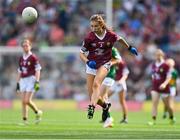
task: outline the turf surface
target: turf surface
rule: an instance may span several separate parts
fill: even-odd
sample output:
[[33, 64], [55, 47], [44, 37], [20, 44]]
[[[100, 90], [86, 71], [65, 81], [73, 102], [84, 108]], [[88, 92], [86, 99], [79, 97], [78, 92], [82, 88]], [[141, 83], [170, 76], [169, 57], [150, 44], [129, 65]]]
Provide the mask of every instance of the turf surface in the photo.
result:
[[150, 119], [150, 113], [140, 112], [134, 112], [129, 113], [129, 124], [119, 124], [121, 114], [118, 112], [112, 112], [112, 116], [114, 117], [114, 128], [103, 128], [101, 123], [99, 123], [100, 117], [100, 112], [95, 112], [95, 116], [94, 116], [93, 120], [88, 120], [86, 117], [86, 112], [72, 110], [74, 111], [66, 110], [68, 111], [56, 110], [44, 110], [43, 119], [39, 125], [35, 125], [33, 122], [34, 114], [30, 111], [30, 124], [26, 126], [19, 126], [18, 123], [20, 122], [21, 114], [20, 110], [0, 110], [0, 138], [3, 139], [129, 139], [133, 138], [134, 139], [180, 139], [180, 121], [177, 119], [180, 118], [180, 113], [176, 113], [177, 121], [175, 125], [170, 125], [168, 119], [165, 120], [161, 119], [162, 115], [163, 114], [159, 114], [159, 118], [156, 125], [152, 126], [148, 126], [147, 123]]

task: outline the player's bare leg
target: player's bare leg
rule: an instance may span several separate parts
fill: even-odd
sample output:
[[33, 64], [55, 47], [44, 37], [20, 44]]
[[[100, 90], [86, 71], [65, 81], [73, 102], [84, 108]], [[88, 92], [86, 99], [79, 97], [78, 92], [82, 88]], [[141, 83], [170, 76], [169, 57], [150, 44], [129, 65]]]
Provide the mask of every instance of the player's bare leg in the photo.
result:
[[103, 66], [101, 66], [97, 71], [96, 76], [93, 83], [93, 92], [91, 98], [91, 104], [95, 106], [96, 105], [98, 100], [99, 100], [100, 93], [100, 89], [102, 82], [106, 76], [108, 72], [108, 70]]
[[[94, 118], [93, 117], [94, 111], [95, 111], [95, 107], [99, 99], [100, 91], [100, 87], [102, 83], [102, 82], [107, 74], [107, 70], [106, 68], [102, 66], [103, 67], [100, 67], [97, 71], [96, 76], [88, 74], [87, 77], [87, 84], [90, 97], [90, 102], [91, 102], [89, 106], [88, 107], [88, 113], [87, 117], [90, 119]], [[101, 105], [101, 102], [98, 103]]]
[[93, 92], [92, 88], [95, 76], [96, 75], [87, 74], [87, 76], [85, 77], [87, 77], [86, 81], [87, 83], [87, 87], [90, 100], [91, 100], [91, 97]]
[[152, 100], [152, 122], [147, 123], [150, 125], [154, 125], [156, 122], [157, 110], [159, 102], [160, 95], [156, 92], [154, 91], [151, 92]]
[[40, 110], [38, 110], [37, 106], [32, 102], [32, 98], [33, 94], [32, 92], [28, 92], [24, 94], [23, 97], [23, 117], [24, 115], [23, 119], [26, 115], [27, 117], [28, 111], [27, 109], [29, 108], [27, 108], [28, 106], [35, 112], [36, 116], [36, 122], [38, 122], [38, 124], [41, 120], [42, 111]]
[[[87, 83], [87, 87], [90, 100], [91, 102], [91, 97], [93, 92], [92, 88], [95, 76], [96, 75], [87, 74], [87, 80], [86, 78]], [[92, 119], [93, 117], [94, 112], [95, 110], [95, 106], [94, 106], [90, 104], [88, 107], [88, 114], [87, 115], [88, 119]]]
[[[95, 76], [90, 74], [87, 74], [87, 84], [88, 92], [90, 100], [91, 102], [91, 98], [93, 91], [93, 89], [92, 88]], [[100, 97], [97, 103], [99, 106], [103, 107], [104, 103], [104, 102], [101, 97]]]
[[37, 124], [41, 121], [42, 111], [37, 108], [36, 104], [32, 101], [33, 93], [32, 92], [28, 92], [27, 95], [27, 103], [29, 107], [33, 110], [36, 115], [36, 118], [35, 123]]
[[103, 109], [102, 114], [102, 120], [99, 122], [105, 122], [106, 119], [112, 117], [110, 115], [109, 108], [111, 107], [111, 103], [108, 102], [108, 94], [110, 86], [109, 88], [109, 86], [101, 85], [101, 90], [100, 95], [101, 101], [100, 99], [98, 100], [97, 104], [100, 104], [100, 100], [101, 102], [101, 105]]
[[164, 100], [163, 99], [164, 108], [163, 117], [162, 115], [163, 119], [166, 119], [168, 114], [168, 108]]
[[23, 122], [18, 125], [26, 125], [29, 123], [27, 122], [28, 116], [28, 107], [26, 99], [26, 93], [24, 93], [26, 92], [22, 93], [22, 118]]
[[[169, 122], [172, 124], [174, 124], [176, 120], [174, 116], [174, 97], [170, 96], [168, 97], [168, 101], [169, 109], [168, 107], [169, 113], [169, 117], [171, 121]], [[170, 114], [170, 112], [171, 112], [171, 113]]]
[[103, 123], [104, 122], [103, 126], [104, 128], [108, 128], [113, 126], [113, 118], [111, 117], [109, 109], [110, 109], [111, 105], [111, 103], [109, 103], [108, 99], [108, 95], [109, 89], [110, 87], [105, 85], [101, 85], [101, 89], [100, 96], [102, 100], [104, 103], [103, 109], [102, 112], [102, 119], [103, 120], [99, 121]]
[[169, 96], [168, 99], [168, 103], [169, 107], [172, 111], [173, 113], [174, 111], [174, 97], [173, 96]]
[[[90, 74], [87, 74], [87, 86], [90, 99], [91, 102], [91, 98], [93, 90], [92, 89], [95, 76]], [[87, 117], [90, 119], [92, 119], [92, 117], [94, 113], [95, 106], [91, 105], [89, 105], [88, 108], [88, 113]], [[107, 108], [107, 104], [101, 99], [103, 98], [99, 98], [97, 104], [101, 106], [103, 108]]]
[[108, 98], [113, 95], [113, 93], [110, 89], [108, 92], [108, 96], [107, 94]]
[[119, 97], [120, 105], [121, 105], [123, 113], [123, 119], [119, 122], [122, 123], [128, 123], [127, 117], [127, 113], [128, 111], [126, 102], [125, 97], [125, 92], [123, 89], [121, 92], [120, 90]]
[[[107, 114], [111, 105], [112, 104], [102, 99], [100, 97], [97, 103], [100, 106], [102, 107], [102, 108], [106, 113], [104, 114], [105, 116], [104, 117], [107, 118], [110, 114], [109, 115]], [[105, 115], [106, 114], [106, 115]], [[106, 117], [105, 116], [106, 116]]]
[[167, 107], [169, 115], [170, 123], [173, 124], [175, 123], [174, 113], [172, 112], [174, 112], [173, 109], [173, 101], [171, 97], [172, 96], [168, 96], [168, 97], [163, 98], [163, 100]]
[[32, 100], [33, 93], [32, 92], [28, 92], [26, 98], [27, 103], [30, 108], [36, 113], [38, 112], [38, 109], [34, 102]]

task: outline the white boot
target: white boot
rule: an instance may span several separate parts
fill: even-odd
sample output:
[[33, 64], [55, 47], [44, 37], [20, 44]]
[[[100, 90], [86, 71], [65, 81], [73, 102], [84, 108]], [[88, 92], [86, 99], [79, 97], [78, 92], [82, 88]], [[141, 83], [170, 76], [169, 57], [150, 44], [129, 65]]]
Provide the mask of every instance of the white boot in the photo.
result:
[[104, 128], [113, 127], [113, 119], [114, 118], [110, 117], [105, 120], [107, 121], [105, 121], [103, 126]]
[[27, 120], [23, 120], [20, 124], [19, 122], [18, 125], [23, 126], [24, 126], [29, 124]]
[[43, 112], [40, 110], [39, 109], [36, 115], [35, 125], [36, 124], [40, 124], [38, 123], [42, 120], [41, 116], [42, 117]]

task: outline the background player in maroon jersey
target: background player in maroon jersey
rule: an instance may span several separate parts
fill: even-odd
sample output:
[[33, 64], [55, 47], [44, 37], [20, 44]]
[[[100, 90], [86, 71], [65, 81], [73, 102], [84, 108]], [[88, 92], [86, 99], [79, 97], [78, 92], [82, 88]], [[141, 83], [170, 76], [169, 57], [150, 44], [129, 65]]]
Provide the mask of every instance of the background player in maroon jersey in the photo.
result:
[[160, 97], [162, 98], [168, 109], [170, 116], [171, 123], [174, 123], [173, 110], [171, 106], [169, 104], [170, 91], [169, 82], [171, 79], [171, 74], [170, 67], [166, 64], [165, 59], [165, 55], [162, 50], [158, 49], [156, 52], [155, 61], [152, 65], [152, 89], [151, 93], [152, 99], [152, 117], [153, 121], [148, 123], [150, 124], [148, 125], [154, 125], [156, 122], [156, 120], [158, 105]]
[[83, 45], [80, 51], [80, 57], [86, 64], [87, 82], [87, 86], [90, 98], [90, 104], [88, 107], [88, 113], [87, 117], [92, 120], [96, 104], [98, 104], [104, 108], [108, 110], [108, 104], [104, 103], [105, 102], [100, 101], [99, 97], [100, 93], [100, 89], [102, 82], [106, 76], [111, 66], [112, 50], [113, 44], [117, 41], [123, 45], [121, 46], [127, 47], [130, 52], [136, 55], [137, 55], [137, 49], [133, 47], [127, 44], [127, 43], [124, 39], [108, 29], [103, 19], [100, 15], [92, 15], [90, 19], [90, 24], [92, 32], [91, 32], [86, 36], [84, 40]]
[[126, 96], [127, 88], [126, 81], [128, 77], [129, 71], [126, 65], [125, 61], [122, 60], [121, 63], [118, 64], [116, 74], [115, 81], [116, 81], [112, 87], [111, 88], [108, 96], [109, 96], [113, 93], [118, 93], [119, 95], [119, 101], [122, 108], [123, 115], [123, 119], [119, 122], [122, 123], [128, 123], [127, 114], [128, 114], [128, 110], [126, 102], [126, 98], [125, 100]]
[[36, 118], [35, 123], [39, 123], [41, 119], [42, 111], [38, 109], [36, 105], [32, 101], [33, 93], [39, 90], [40, 85], [39, 87], [40, 73], [41, 67], [39, 63], [38, 59], [35, 54], [32, 54], [31, 49], [32, 48], [31, 45], [32, 45], [29, 39], [24, 39], [21, 45], [23, 49], [23, 54], [19, 59], [19, 64], [17, 81], [17, 85], [16, 90], [20, 92], [22, 95], [22, 105], [23, 125], [27, 124], [28, 112], [28, 106], [35, 112], [36, 116]]
[[121, 60], [119, 64], [117, 64], [116, 71], [115, 80], [114, 78], [115, 82], [112, 86], [111, 86], [107, 92], [107, 94], [104, 94], [104, 100], [106, 100], [115, 93], [119, 94], [119, 101], [122, 108], [123, 115], [123, 119], [119, 122], [122, 123], [128, 123], [127, 115], [128, 113], [128, 109], [126, 103], [125, 97], [126, 97], [127, 88], [126, 81], [128, 77], [129, 71], [126, 65], [125, 61]]

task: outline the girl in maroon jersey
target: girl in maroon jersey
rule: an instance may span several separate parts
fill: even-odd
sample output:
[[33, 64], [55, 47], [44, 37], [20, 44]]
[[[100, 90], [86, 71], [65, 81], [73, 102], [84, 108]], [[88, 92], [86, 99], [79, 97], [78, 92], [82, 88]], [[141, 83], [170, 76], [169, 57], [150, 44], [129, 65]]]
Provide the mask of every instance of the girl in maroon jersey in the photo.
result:
[[35, 112], [36, 116], [36, 118], [35, 123], [39, 123], [41, 119], [42, 111], [38, 109], [34, 102], [32, 102], [33, 93], [39, 90], [40, 85], [39, 87], [40, 73], [41, 67], [37, 58], [35, 54], [32, 54], [31, 49], [32, 48], [31, 45], [32, 45], [29, 39], [24, 39], [21, 45], [23, 49], [23, 54], [19, 59], [19, 64], [17, 80], [17, 84], [16, 91], [21, 93], [22, 95], [22, 107], [23, 125], [27, 124], [28, 112], [28, 106]]
[[90, 24], [92, 32], [91, 32], [86, 36], [84, 40], [83, 45], [80, 51], [80, 57], [82, 61], [86, 63], [87, 83], [88, 92], [90, 97], [90, 104], [88, 107], [88, 118], [92, 120], [96, 104], [98, 104], [108, 111], [110, 105], [107, 104], [101, 101], [99, 97], [100, 95], [100, 87], [109, 70], [111, 66], [112, 50], [113, 45], [117, 40], [123, 46], [127, 48], [132, 53], [136, 55], [137, 55], [137, 49], [133, 47], [127, 44], [127, 43], [124, 39], [108, 29], [103, 19], [100, 15], [92, 15], [90, 19]]
[[161, 97], [168, 109], [168, 111], [170, 115], [170, 119], [171, 123], [175, 123], [175, 120], [173, 116], [173, 111], [172, 107], [169, 103], [170, 95], [170, 91], [169, 82], [171, 79], [171, 72], [170, 67], [166, 64], [165, 59], [165, 55], [162, 50], [158, 49], [156, 52], [155, 61], [152, 65], [152, 89], [151, 93], [152, 99], [152, 122], [147, 123], [150, 125], [154, 125], [156, 122], [157, 110], [160, 97]]
[[[110, 87], [107, 86], [108, 82], [107, 80], [106, 83], [103, 83], [101, 84], [107, 87], [108, 87], [105, 92], [101, 92], [102, 99], [107, 100], [109, 100], [110, 96], [112, 96], [115, 92], [115, 94], [119, 94], [119, 100], [122, 110], [123, 114], [123, 118], [120, 122], [120, 123], [124, 123], [127, 124], [128, 122], [127, 116], [128, 114], [128, 108], [127, 106], [125, 96], [126, 98], [127, 88], [126, 81], [128, 77], [129, 73], [129, 71], [126, 65], [125, 61], [121, 60], [119, 64], [117, 64], [116, 69], [116, 71], [114, 79], [111, 79], [115, 81], [113, 84], [114, 85], [108, 86]], [[110, 79], [109, 82], [110, 84]]]
[[129, 71], [126, 65], [125, 61], [122, 60], [121, 63], [118, 64], [116, 74], [115, 81], [116, 81], [112, 87], [111, 87], [109, 91], [108, 96], [110, 96], [114, 93], [115, 93], [119, 94], [119, 101], [122, 108], [123, 116], [122, 121], [121, 119], [120, 123], [126, 123], [124, 124], [128, 123], [128, 117], [127, 119], [128, 112], [128, 108], [126, 102], [126, 98], [127, 88], [126, 81], [128, 77], [129, 73]]

